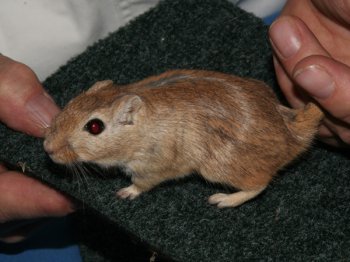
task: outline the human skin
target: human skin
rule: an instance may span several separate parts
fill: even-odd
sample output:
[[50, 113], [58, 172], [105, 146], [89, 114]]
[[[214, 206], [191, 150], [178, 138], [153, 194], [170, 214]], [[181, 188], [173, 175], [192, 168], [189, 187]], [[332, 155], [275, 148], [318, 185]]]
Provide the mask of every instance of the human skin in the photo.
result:
[[[327, 143], [338, 146], [350, 143], [350, 90], [347, 86], [350, 81], [350, 54], [348, 47], [350, 43], [350, 0], [289, 0], [283, 10], [281, 16], [270, 28], [270, 36], [275, 53], [274, 58], [276, 74], [280, 85], [287, 99], [293, 107], [301, 107], [309, 100], [316, 100], [323, 109], [328, 112], [327, 117], [319, 132], [321, 139]], [[43, 136], [43, 129], [49, 125], [52, 117], [60, 111], [46, 93], [32, 70], [26, 66], [22, 64], [0, 55], [0, 121], [14, 129], [38, 137]], [[0, 165], [0, 222], [4, 222], [19, 219], [53, 216], [63, 216], [73, 211], [72, 204], [65, 196], [35, 180], [19, 173], [7, 170], [4, 166]]]
[[276, 74], [281, 88], [290, 104], [296, 108], [302, 107], [310, 100], [316, 101], [326, 113], [326, 118], [319, 130], [319, 136], [324, 142], [336, 146], [348, 146], [350, 142], [350, 89], [349, 85], [350, 79], [350, 54], [349, 50], [350, 42], [350, 0], [288, 0], [279, 18], [271, 25], [269, 33], [274, 53], [274, 62]]
[[[0, 121], [10, 127], [18, 131], [23, 132], [36, 137], [43, 137], [44, 128], [50, 125], [51, 120], [60, 110], [46, 92], [31, 69], [25, 65], [17, 62], [7, 57], [0, 55]], [[13, 220], [57, 216], [63, 216], [73, 211], [73, 206], [70, 200], [65, 196], [53, 189], [48, 187], [36, 180], [23, 175], [22, 173], [7, 170], [4, 165], [0, 165], [0, 223], [8, 222]], [[14, 242], [23, 239], [23, 235], [15, 233], [2, 240], [9, 242]]]

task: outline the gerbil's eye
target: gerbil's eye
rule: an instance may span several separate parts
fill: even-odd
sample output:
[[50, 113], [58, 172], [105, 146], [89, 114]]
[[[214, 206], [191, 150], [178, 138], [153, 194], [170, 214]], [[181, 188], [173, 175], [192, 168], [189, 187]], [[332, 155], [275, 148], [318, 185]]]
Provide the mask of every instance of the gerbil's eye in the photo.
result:
[[97, 135], [103, 132], [104, 128], [105, 128], [104, 124], [101, 120], [96, 118], [97, 119], [93, 119], [89, 121], [88, 121], [84, 128], [87, 131], [91, 134], [96, 135]]

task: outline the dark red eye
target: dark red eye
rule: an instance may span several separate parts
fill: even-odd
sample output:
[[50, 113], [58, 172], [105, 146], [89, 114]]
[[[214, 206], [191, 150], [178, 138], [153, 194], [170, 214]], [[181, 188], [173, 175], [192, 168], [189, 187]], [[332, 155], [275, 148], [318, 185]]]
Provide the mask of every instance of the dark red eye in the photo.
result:
[[105, 127], [103, 122], [99, 119], [93, 119], [89, 121], [88, 121], [86, 125], [85, 126], [85, 130], [89, 132], [90, 134], [97, 135], [103, 132], [103, 131]]

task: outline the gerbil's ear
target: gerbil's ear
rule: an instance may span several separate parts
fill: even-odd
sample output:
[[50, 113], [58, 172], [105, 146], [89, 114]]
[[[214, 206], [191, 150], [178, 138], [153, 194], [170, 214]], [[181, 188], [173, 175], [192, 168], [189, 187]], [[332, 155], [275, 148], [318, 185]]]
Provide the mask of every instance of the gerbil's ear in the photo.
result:
[[111, 80], [105, 80], [103, 81], [99, 81], [97, 82], [89, 88], [86, 92], [86, 94], [94, 93], [95, 92], [102, 88], [113, 84], [113, 81]]
[[125, 95], [121, 98], [117, 100], [114, 106], [114, 115], [116, 120], [120, 123], [124, 125], [130, 125], [134, 124], [135, 117], [143, 105], [144, 103], [140, 97], [136, 95]]

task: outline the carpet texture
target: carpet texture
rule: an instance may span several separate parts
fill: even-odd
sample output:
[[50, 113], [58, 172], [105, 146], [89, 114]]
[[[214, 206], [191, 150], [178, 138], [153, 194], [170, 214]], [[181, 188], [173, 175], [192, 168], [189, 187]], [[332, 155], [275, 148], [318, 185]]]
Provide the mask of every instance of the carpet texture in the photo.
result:
[[[72, 174], [63, 168], [53, 164], [44, 153], [41, 139], [32, 138], [0, 126], [0, 142], [2, 146], [0, 157], [12, 163], [25, 162], [33, 172], [27, 173], [72, 196], [84, 209], [77, 217], [85, 261], [138, 261], [137, 250], [146, 254], [153, 250], [175, 261], [338, 261], [350, 258], [350, 200], [349, 159], [345, 154], [315, 145], [312, 149], [297, 161], [285, 168], [261, 196], [240, 207], [232, 209], [219, 209], [208, 204], [207, 199], [210, 195], [224, 190], [195, 177], [164, 184], [132, 201], [115, 199], [115, 191], [129, 184], [130, 180], [119, 171], [104, 174], [94, 171], [84, 177]], [[162, 2], [156, 7], [96, 44], [58, 70], [55, 74], [43, 83], [60, 106], [64, 106], [69, 100], [98, 80], [111, 79], [120, 84], [129, 83], [170, 69], [183, 68], [215, 70], [264, 80], [277, 92], [278, 88], [275, 79], [267, 36], [267, 28], [261, 20], [237, 8], [224, 0], [169, 0]], [[124, 240], [136, 245], [120, 256], [114, 254], [125, 250]]]

